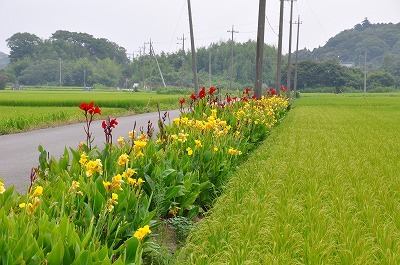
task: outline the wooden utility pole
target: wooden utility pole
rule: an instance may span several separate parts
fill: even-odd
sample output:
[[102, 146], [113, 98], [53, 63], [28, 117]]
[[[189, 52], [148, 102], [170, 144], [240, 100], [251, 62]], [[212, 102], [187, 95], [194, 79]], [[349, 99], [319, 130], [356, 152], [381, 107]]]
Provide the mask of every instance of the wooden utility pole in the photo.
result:
[[188, 5], [189, 21], [190, 32], [191, 46], [192, 60], [192, 64], [194, 79], [195, 95], [198, 95], [199, 89], [198, 85], [197, 68], [196, 51], [194, 41], [194, 36], [192, 19], [191, 6], [190, 0], [187, 0]]
[[283, 26], [283, 22], [284, 4], [284, 0], [280, 0], [280, 11], [279, 26], [278, 45], [277, 67], [276, 76], [276, 90], [278, 95], [280, 95], [281, 79], [282, 56], [282, 42]]
[[365, 50], [364, 59], [364, 93], [366, 93], [367, 87], [366, 81], [367, 77], [367, 50]]
[[300, 28], [300, 24], [302, 24], [302, 22], [300, 22], [300, 16], [298, 16], [298, 21], [294, 24], [297, 24], [297, 40], [296, 49], [295, 64], [295, 68], [294, 85], [294, 97], [296, 98], [297, 93], [297, 89], [298, 71], [298, 56], [299, 40]]
[[59, 78], [60, 88], [62, 85], [62, 61], [60, 57], [59, 59]]
[[150, 42], [147, 43], [145, 43], [150, 45], [149, 52], [149, 67], [150, 71], [149, 76], [149, 90], [153, 89], [152, 88], [152, 42], [150, 38]]
[[292, 28], [293, 6], [293, 1], [295, 0], [289, 0], [291, 1], [290, 20], [289, 39], [289, 47], [288, 56], [287, 75], [287, 89], [286, 94], [287, 98], [290, 98], [291, 94], [290, 92], [291, 84], [291, 53], [292, 35]]
[[[184, 74], [184, 69], [185, 53], [185, 43], [186, 37], [185, 39], [184, 33], [182, 38], [178, 38], [177, 37], [178, 41], [182, 41], [182, 59], [181, 57], [182, 62], [181, 71], [181, 86], [183, 89], [184, 85], [184, 78], [183, 80]], [[181, 43], [176, 43], [179, 44]]]
[[233, 67], [233, 63], [234, 47], [234, 33], [239, 33], [239, 31], [235, 31], [234, 29], [234, 25], [232, 25], [232, 29], [227, 31], [228, 32], [232, 34], [231, 41], [231, 55], [230, 72], [230, 88], [228, 89], [232, 90], [232, 83]]
[[211, 49], [209, 52], [209, 87], [211, 87]]
[[259, 0], [259, 4], [258, 25], [257, 42], [256, 63], [255, 89], [255, 94], [256, 98], [260, 99], [261, 97], [262, 85], [263, 79], [262, 75], [263, 71], [263, 58], [264, 40], [265, 22], [266, 0]]

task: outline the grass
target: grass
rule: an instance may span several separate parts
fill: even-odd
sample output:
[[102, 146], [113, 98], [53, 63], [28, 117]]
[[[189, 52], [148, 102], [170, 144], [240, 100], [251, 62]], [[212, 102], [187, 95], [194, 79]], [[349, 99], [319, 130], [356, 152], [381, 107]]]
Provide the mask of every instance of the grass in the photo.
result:
[[83, 121], [82, 111], [79, 110], [78, 105], [82, 102], [89, 102], [94, 101], [102, 110], [103, 117], [112, 116], [124, 116], [153, 111], [157, 111], [157, 102], [162, 110], [179, 108], [178, 100], [183, 95], [163, 95], [147, 92], [136, 93], [128, 92], [102, 91], [88, 92], [72, 90], [73, 91], [67, 91], [59, 89], [53, 90], [41, 89], [31, 90], [16, 91], [8, 90], [0, 91], [0, 135], [59, 125], [63, 124]]
[[224, 195], [219, 199], [214, 208], [189, 237], [186, 245], [177, 257], [176, 264], [400, 264], [400, 182], [398, 153], [400, 149], [398, 134], [400, 130], [400, 97], [377, 95], [365, 96], [306, 95], [297, 101], [287, 116], [264, 143], [250, 155], [249, 160], [235, 171]]

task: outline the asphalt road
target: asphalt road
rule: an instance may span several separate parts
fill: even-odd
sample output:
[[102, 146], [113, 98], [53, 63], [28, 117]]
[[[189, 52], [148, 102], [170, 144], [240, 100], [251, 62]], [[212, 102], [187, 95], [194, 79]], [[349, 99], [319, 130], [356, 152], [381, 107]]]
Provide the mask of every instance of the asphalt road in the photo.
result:
[[[58, 127], [38, 130], [22, 133], [0, 136], [0, 177], [7, 188], [14, 185], [20, 193], [25, 193], [29, 187], [30, 181], [30, 172], [33, 167], [38, 167], [39, 163], [39, 155], [38, 146], [42, 145], [45, 150], [49, 153], [50, 157], [58, 158], [62, 156], [65, 147], [69, 147], [76, 148], [81, 141], [86, 142], [86, 135], [84, 131], [84, 123], [79, 123]], [[118, 124], [113, 131], [113, 141], [115, 144], [119, 136], [123, 136], [127, 138], [136, 121], [136, 132], [142, 127], [146, 133], [148, 121], [151, 121], [156, 131], [158, 130], [158, 112], [149, 113], [126, 117], [121, 117], [117, 118]], [[94, 120], [91, 126], [91, 131], [94, 138], [93, 146], [103, 146], [105, 139], [104, 133], [101, 124], [102, 120]], [[179, 110], [168, 111], [169, 117], [166, 122], [167, 124], [180, 115]], [[166, 112], [162, 110], [161, 115]]]

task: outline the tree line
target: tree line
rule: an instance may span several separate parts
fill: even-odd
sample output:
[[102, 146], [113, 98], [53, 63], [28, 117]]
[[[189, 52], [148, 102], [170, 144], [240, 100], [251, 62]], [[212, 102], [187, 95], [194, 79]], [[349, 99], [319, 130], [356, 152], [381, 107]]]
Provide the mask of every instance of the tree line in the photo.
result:
[[[0, 74], [0, 83], [6, 81], [23, 85], [41, 85], [88, 86], [100, 85], [108, 87], [131, 87], [135, 84], [141, 88], [154, 89], [163, 85], [162, 79], [158, 69], [160, 69], [166, 84], [175, 87], [192, 87], [193, 81], [191, 54], [182, 50], [172, 53], [162, 52], [156, 55], [148, 53], [128, 59], [126, 49], [104, 38], [96, 38], [89, 34], [58, 30], [50, 38], [43, 40], [33, 34], [27, 33], [16, 33], [7, 40], [7, 44], [10, 49], [10, 62]], [[207, 47], [197, 48], [197, 63], [199, 82], [201, 86], [212, 85], [228, 89], [230, 82], [230, 68], [232, 67], [232, 89], [239, 89], [254, 86], [256, 50], [256, 41], [249, 40], [243, 43], [237, 43], [230, 41], [213, 43]], [[321, 87], [330, 87], [339, 92], [344, 86], [356, 90], [363, 89], [364, 67], [347, 67], [341, 66], [339, 58], [320, 61], [304, 58], [298, 62], [298, 90], [310, 90]], [[369, 86], [398, 86], [400, 82], [400, 60], [395, 56], [386, 56], [379, 67], [373, 64], [368, 63], [368, 80]], [[275, 87], [277, 50], [274, 46], [264, 45], [264, 65], [263, 70], [264, 88]], [[282, 84], [286, 84], [286, 66], [283, 65]], [[233, 67], [230, 58], [233, 44]]]

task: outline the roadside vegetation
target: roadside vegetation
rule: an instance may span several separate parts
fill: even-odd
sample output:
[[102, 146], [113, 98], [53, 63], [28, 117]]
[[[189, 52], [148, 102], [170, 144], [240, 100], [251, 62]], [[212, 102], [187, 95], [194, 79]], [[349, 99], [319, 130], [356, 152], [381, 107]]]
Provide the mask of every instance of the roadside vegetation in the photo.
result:
[[66, 91], [61, 88], [57, 89], [37, 88], [19, 91], [5, 90], [0, 92], [0, 135], [42, 128], [83, 121], [83, 114], [76, 108], [81, 102], [88, 101], [94, 101], [103, 107], [102, 118], [109, 116], [123, 116], [155, 111], [159, 108], [162, 110], [169, 110], [177, 107], [176, 103], [183, 94], [162, 94], [151, 92], [134, 92], [98, 91], [78, 91], [73, 89]]
[[400, 98], [398, 94], [348, 95], [308, 94], [298, 100], [283, 121], [271, 133], [267, 140], [252, 153], [247, 160], [234, 171], [225, 191], [207, 217], [197, 224], [178, 257], [176, 264], [400, 264], [400, 223], [399, 158], [400, 143], [397, 136], [400, 129]]
[[167, 112], [161, 113], [158, 136], [153, 139], [154, 128], [150, 125], [145, 131], [133, 129], [127, 138], [119, 137], [116, 145], [112, 144], [113, 130], [118, 124], [117, 118], [107, 118], [101, 123], [107, 140], [103, 149], [91, 148], [91, 126], [93, 119], [103, 112], [95, 102], [80, 102], [79, 109], [86, 122], [81, 144], [76, 148], [66, 148], [63, 156], [58, 159], [48, 157], [46, 150], [39, 146], [39, 158], [40, 166], [32, 171], [30, 187], [26, 194], [19, 195], [14, 188], [0, 181], [0, 264], [163, 264], [173, 260], [172, 254], [183, 244], [193, 225], [213, 206], [215, 199], [223, 193], [229, 176], [258, 144], [285, 115], [288, 107], [288, 99], [271, 94], [260, 99], [254, 99], [247, 88], [240, 97], [227, 97], [219, 102], [218, 89], [212, 87], [208, 90], [202, 88], [198, 94], [178, 100], [182, 115], [167, 125]]

